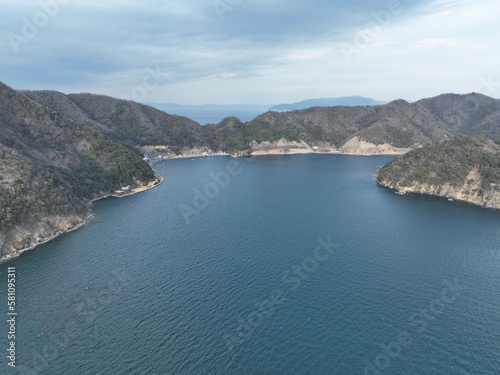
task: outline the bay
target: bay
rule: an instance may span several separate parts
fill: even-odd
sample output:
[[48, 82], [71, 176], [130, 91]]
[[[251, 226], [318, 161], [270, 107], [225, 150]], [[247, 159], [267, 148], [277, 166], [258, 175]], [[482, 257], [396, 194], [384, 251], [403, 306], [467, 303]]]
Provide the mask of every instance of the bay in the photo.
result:
[[[232, 159], [223, 157], [171, 160], [155, 166], [164, 178], [164, 183], [155, 189], [126, 198], [101, 200], [95, 204], [91, 223], [0, 266], [4, 296], [7, 267], [16, 268], [17, 324], [16, 331], [17, 372], [8, 367], [4, 357], [1, 373], [14, 374], [28, 369], [41, 374], [445, 374], [500, 374], [500, 212], [431, 197], [401, 196], [377, 186], [373, 176], [377, 168], [392, 159], [385, 156], [364, 157], [313, 154]], [[2, 350], [7, 349], [7, 326], [4, 322], [0, 342]], [[7, 311], [4, 297], [1, 311]]]

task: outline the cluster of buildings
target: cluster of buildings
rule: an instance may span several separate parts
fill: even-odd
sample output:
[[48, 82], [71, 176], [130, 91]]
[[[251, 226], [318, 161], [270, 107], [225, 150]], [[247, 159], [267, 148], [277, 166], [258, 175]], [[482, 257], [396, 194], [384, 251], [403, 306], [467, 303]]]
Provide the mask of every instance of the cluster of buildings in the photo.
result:
[[118, 197], [126, 195], [131, 193], [132, 191], [130, 186], [124, 186], [126, 187], [121, 187], [121, 189], [114, 191], [112, 195], [114, 196], [118, 196]]

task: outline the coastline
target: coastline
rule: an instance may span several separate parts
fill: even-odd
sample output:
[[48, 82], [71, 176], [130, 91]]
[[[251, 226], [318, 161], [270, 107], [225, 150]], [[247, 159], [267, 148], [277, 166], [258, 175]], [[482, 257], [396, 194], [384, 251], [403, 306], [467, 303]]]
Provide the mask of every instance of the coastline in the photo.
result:
[[[285, 155], [308, 154], [324, 154], [360, 156], [393, 156], [403, 154], [408, 151], [400, 152], [397, 150], [360, 150], [352, 152], [348, 152], [344, 150], [334, 150], [330, 149], [316, 150], [304, 148], [293, 148], [289, 149], [279, 148], [266, 150], [257, 150], [247, 154], [232, 154], [224, 153], [181, 155], [174, 157], [166, 157], [158, 160], [154, 160], [151, 165], [164, 161], [192, 158], [202, 158], [216, 156], [225, 156], [238, 157], [249, 156], [254, 157], [270, 155]], [[163, 183], [163, 177], [158, 175], [157, 179], [148, 185], [135, 188], [129, 193], [120, 196], [112, 193], [101, 196], [90, 200], [87, 204], [89, 211], [89, 215], [70, 228], [58, 231], [55, 233], [34, 243], [29, 246], [17, 251], [17, 254], [13, 256], [9, 255], [0, 258], [0, 264], [14, 259], [20, 256], [25, 252], [33, 250], [40, 245], [47, 243], [66, 233], [72, 232], [82, 227], [88, 223], [93, 216], [92, 209], [92, 205], [99, 200], [109, 198], [123, 198], [155, 188]]]
[[72, 232], [82, 227], [88, 223], [92, 217], [92, 212], [88, 216], [71, 228], [64, 230], [57, 231], [54, 235], [50, 236], [39, 241], [26, 248], [19, 250], [17, 256], [5, 258], [0, 258], [0, 263], [7, 260], [14, 259], [26, 252], [30, 251], [34, 249], [38, 246], [49, 242], [66, 233]]
[[472, 197], [464, 198], [450, 192], [446, 192], [438, 193], [437, 191], [421, 190], [413, 189], [411, 188], [399, 189], [396, 187], [385, 182], [377, 180], [377, 184], [381, 187], [388, 189], [400, 195], [412, 194], [425, 195], [445, 199], [451, 200], [451, 202], [457, 201], [458, 202], [470, 204], [481, 208], [493, 210], [500, 210], [500, 204], [491, 204], [489, 201], [487, 202], [476, 200]]
[[17, 258], [26, 252], [33, 250], [37, 247], [41, 245], [45, 244], [55, 239], [60, 236], [77, 230], [86, 225], [90, 221], [93, 216], [92, 209], [92, 205], [97, 201], [108, 198], [113, 197], [122, 198], [139, 193], [155, 188], [163, 183], [163, 177], [158, 176], [156, 180], [148, 185], [133, 189], [131, 192], [123, 196], [114, 196], [111, 194], [104, 195], [91, 200], [86, 204], [89, 210], [89, 214], [79, 222], [70, 228], [58, 231], [53, 234], [34, 243], [29, 246], [17, 251], [17, 254], [13, 256], [9, 255], [0, 258], [0, 264], [13, 260]]
[[364, 156], [388, 156], [395, 155], [393, 156], [401, 155], [411, 150], [412, 149], [398, 149], [382, 150], [364, 149], [360, 149], [355, 151], [337, 150], [327, 150], [299, 149], [280, 149], [276, 148], [278, 149], [260, 150], [252, 151], [248, 156], [282, 155], [305, 154], [328, 154], [341, 155]]
[[151, 159], [149, 163], [152, 165], [159, 163], [159, 162], [179, 159], [200, 158], [208, 158], [214, 156], [230, 156], [232, 155], [228, 153], [219, 152], [215, 153], [211, 153], [193, 154], [187, 154], [177, 155], [173, 156], [163, 155], [157, 158]]
[[142, 192], [149, 190], [162, 184], [163, 182], [163, 177], [159, 176], [158, 176], [155, 181], [152, 182], [147, 185], [132, 189], [130, 192], [122, 195], [117, 195], [113, 193], [107, 195], [102, 197], [97, 198], [91, 201], [91, 203], [93, 203], [98, 200], [110, 197], [117, 198], [122, 198], [126, 197]]

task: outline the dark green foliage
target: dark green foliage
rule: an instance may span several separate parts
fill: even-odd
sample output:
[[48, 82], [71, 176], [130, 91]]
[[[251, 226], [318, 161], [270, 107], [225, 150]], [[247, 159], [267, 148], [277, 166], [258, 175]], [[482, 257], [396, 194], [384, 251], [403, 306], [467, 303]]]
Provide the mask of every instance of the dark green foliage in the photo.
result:
[[[202, 126], [187, 118], [168, 114], [151, 107], [128, 101], [92, 94], [66, 94], [50, 91], [17, 92], [0, 83], [0, 230], [17, 223], [39, 219], [45, 216], [87, 212], [87, 202], [91, 199], [106, 194], [124, 185], [151, 181], [154, 177], [152, 169], [143, 162], [135, 147], [139, 145], [166, 145], [175, 153], [182, 153], [184, 148], [206, 148], [214, 151], [239, 152], [249, 150], [251, 142], [277, 141], [283, 138], [289, 141], [304, 141], [310, 145], [325, 143], [339, 147], [354, 137], [377, 144], [389, 143], [396, 147], [411, 147], [418, 143], [424, 145], [452, 138], [460, 133], [483, 135], [500, 142], [500, 101], [479, 94], [459, 95], [448, 94], [411, 104], [401, 99], [384, 105], [356, 107], [317, 107], [287, 112], [266, 112], [246, 124], [234, 117], [227, 118], [215, 125]], [[419, 149], [397, 160], [380, 170], [379, 178], [409, 186], [414, 183], [433, 184], [450, 183], [461, 186], [472, 168], [478, 168], [485, 188], [499, 180], [497, 151], [492, 151], [496, 145], [484, 139], [460, 137], [449, 142]]]
[[380, 169], [377, 175], [378, 181], [391, 186], [411, 186], [415, 183], [437, 186], [441, 186], [447, 183], [456, 187], [462, 187], [467, 181], [467, 176], [472, 170], [477, 169], [481, 179], [483, 189], [488, 189], [495, 185], [500, 186], [500, 146], [485, 138], [466, 136], [459, 136], [447, 141], [427, 146], [417, 149], [397, 158]]
[[446, 94], [434, 98], [422, 99], [414, 104], [421, 106], [431, 112], [456, 133], [484, 136], [493, 140], [500, 140], [500, 101], [477, 93], [466, 94], [468, 95]]
[[97, 125], [89, 121], [84, 122], [68, 118], [29, 99], [4, 85], [0, 85], [0, 233], [16, 225], [39, 221], [49, 216], [84, 215], [88, 213], [87, 203], [91, 199], [108, 194], [124, 185], [133, 185], [147, 183], [154, 180], [154, 172], [142, 159], [138, 153], [105, 135]]
[[418, 143], [427, 144], [448, 139], [460, 133], [486, 136], [494, 140], [500, 140], [500, 101], [479, 94], [459, 95], [448, 94], [410, 104], [403, 100], [396, 100], [385, 105], [352, 107], [317, 107], [287, 112], [266, 112], [246, 124], [231, 116], [216, 125], [202, 126], [185, 117], [170, 115], [151, 107], [124, 100], [120, 100], [100, 95], [86, 94], [73, 94], [69, 95], [48, 91], [27, 91], [25, 95], [67, 117], [80, 121], [98, 123], [101, 130], [109, 137], [129, 146], [144, 145], [166, 145], [176, 153], [181, 153], [183, 147], [205, 147], [215, 151], [231, 152], [248, 150], [252, 142], [276, 141], [283, 138], [289, 141], [304, 141], [311, 146], [324, 141], [338, 148], [355, 136], [375, 144], [389, 143], [396, 147], [411, 147]]

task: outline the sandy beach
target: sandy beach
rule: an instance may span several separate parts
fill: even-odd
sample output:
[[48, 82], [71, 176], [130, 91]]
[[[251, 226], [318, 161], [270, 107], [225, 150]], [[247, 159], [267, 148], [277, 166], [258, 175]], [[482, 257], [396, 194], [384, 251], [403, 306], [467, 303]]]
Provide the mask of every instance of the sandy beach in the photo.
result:
[[362, 156], [391, 155], [401, 155], [411, 150], [412, 149], [397, 149], [375, 150], [358, 150], [354, 151], [336, 150], [324, 150], [300, 149], [277, 149], [263, 150], [253, 151], [250, 156], [277, 155], [305, 154], [325, 154], [348, 155]]

